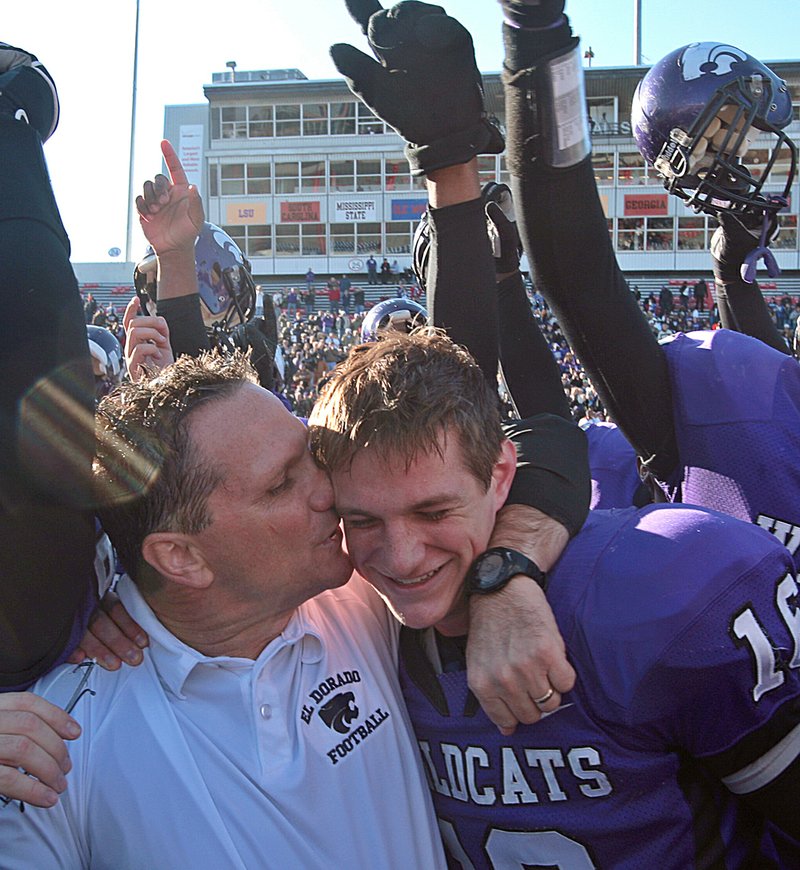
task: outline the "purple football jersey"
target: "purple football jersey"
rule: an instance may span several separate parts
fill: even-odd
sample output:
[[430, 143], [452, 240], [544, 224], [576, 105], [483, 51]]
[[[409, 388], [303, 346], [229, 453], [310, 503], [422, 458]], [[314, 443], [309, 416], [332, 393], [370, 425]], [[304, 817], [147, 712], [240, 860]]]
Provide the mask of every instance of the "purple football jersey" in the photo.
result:
[[[438, 674], [427, 655], [425, 632], [402, 630], [400, 679], [426, 766], [442, 833], [453, 868], [551, 867], [578, 870], [613, 867], [617, 870], [767, 867], [770, 842], [765, 822], [739, 796], [771, 782], [800, 751], [797, 739], [780, 762], [770, 750], [796, 728], [796, 705], [800, 697], [800, 630], [788, 602], [798, 593], [788, 552], [762, 530], [716, 513], [675, 504], [635, 510], [593, 512], [550, 575], [548, 597], [578, 676], [575, 689], [563, 697], [560, 708], [532, 726], [520, 726], [512, 737], [502, 737], [470, 695], [463, 669]], [[777, 661], [778, 650], [795, 651], [792, 661]]]
[[636, 452], [615, 424], [593, 421], [584, 428], [587, 437], [592, 490], [590, 509], [602, 509], [623, 508], [632, 506], [637, 492], [642, 485], [637, 469], [637, 459]]
[[728, 330], [680, 334], [665, 345], [673, 391], [674, 421], [682, 471], [682, 502], [707, 507], [762, 526], [776, 536], [800, 563], [800, 363], [753, 338]]

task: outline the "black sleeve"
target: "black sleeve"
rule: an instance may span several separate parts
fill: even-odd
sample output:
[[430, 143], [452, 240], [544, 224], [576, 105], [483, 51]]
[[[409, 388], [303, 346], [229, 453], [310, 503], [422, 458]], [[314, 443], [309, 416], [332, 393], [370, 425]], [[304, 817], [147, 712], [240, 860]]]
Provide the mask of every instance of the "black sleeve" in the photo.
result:
[[444, 328], [455, 342], [468, 348], [477, 361], [490, 384], [495, 388], [497, 383], [498, 345], [496, 290], [494, 264], [487, 231], [483, 200], [477, 199], [465, 203], [429, 210], [431, 230], [431, 246], [427, 279], [428, 309], [435, 325]]
[[517, 472], [506, 504], [522, 504], [535, 508], [565, 526], [572, 536], [579, 531], [588, 513], [591, 494], [591, 481], [588, 459], [588, 443], [584, 432], [575, 424], [555, 415], [541, 414], [526, 419], [504, 424], [504, 433], [515, 445], [517, 452]]
[[[522, 157], [510, 163], [521, 237], [532, 267], [535, 285], [550, 305], [567, 340], [584, 367], [604, 405], [638, 453], [648, 460], [660, 478], [667, 478], [678, 465], [667, 362], [617, 264], [593, 174], [590, 155], [570, 168], [550, 168], [535, 153], [538, 120], [516, 84], [505, 84], [509, 151]], [[536, 60], [524, 44], [533, 37], [531, 33], [504, 26], [506, 56], [531, 66]], [[564, 48], [568, 46], [571, 36], [565, 35]], [[514, 66], [510, 71], [521, 70], [526, 66]]]
[[94, 386], [82, 302], [69, 259], [69, 245], [51, 189], [38, 133], [26, 124], [0, 116], [0, 293], [4, 302], [0, 324], [0, 542], [0, 690], [31, 682], [51, 668], [64, 651], [94, 581], [94, 523], [91, 508], [91, 462], [94, 451]]
[[779, 332], [757, 282], [749, 284], [741, 280], [724, 280], [715, 270], [716, 296], [721, 325], [725, 328], [746, 334], [787, 355], [791, 352], [786, 342]]
[[517, 271], [497, 284], [500, 360], [505, 380], [520, 417], [527, 417], [545, 413], [557, 415], [571, 421], [569, 404], [561, 382], [560, 371], [533, 313], [521, 274]]
[[176, 358], [181, 355], [197, 356], [201, 351], [211, 349], [210, 341], [202, 317], [199, 297], [196, 293], [190, 295], [157, 301], [157, 313], [166, 319], [170, 333], [170, 340], [173, 352]]

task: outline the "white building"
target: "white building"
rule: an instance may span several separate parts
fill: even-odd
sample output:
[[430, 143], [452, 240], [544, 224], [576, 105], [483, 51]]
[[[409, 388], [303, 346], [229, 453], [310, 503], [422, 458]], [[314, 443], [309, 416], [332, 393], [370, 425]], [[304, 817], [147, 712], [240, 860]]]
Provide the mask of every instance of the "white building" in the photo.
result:
[[[165, 134], [176, 146], [192, 181], [200, 187], [208, 219], [224, 227], [250, 257], [257, 280], [303, 275], [310, 268], [318, 275], [366, 272], [365, 258], [397, 260], [401, 269], [409, 265], [414, 224], [427, 203], [423, 181], [410, 177], [400, 138], [357, 101], [342, 80], [309, 81], [298, 69], [215, 73], [204, 88], [207, 104], [166, 107]], [[621, 267], [630, 278], [645, 285], [711, 273], [707, 249], [715, 222], [686, 208], [677, 198], [669, 196], [637, 151], [630, 132], [630, 98], [646, 67], [587, 69], [587, 103], [592, 126], [595, 173]], [[782, 232], [774, 251], [784, 274], [777, 289], [800, 289], [800, 255], [797, 230], [798, 184], [794, 184], [789, 212], [781, 216]], [[770, 64], [789, 85], [797, 108], [789, 133], [800, 139], [800, 61]], [[488, 111], [503, 125], [504, 109], [499, 74], [484, 74]], [[482, 179], [508, 181], [503, 156], [479, 157]], [[767, 158], [766, 138], [760, 135], [754, 142], [746, 162], [755, 174]], [[779, 164], [773, 171], [777, 191], [787, 166]]]

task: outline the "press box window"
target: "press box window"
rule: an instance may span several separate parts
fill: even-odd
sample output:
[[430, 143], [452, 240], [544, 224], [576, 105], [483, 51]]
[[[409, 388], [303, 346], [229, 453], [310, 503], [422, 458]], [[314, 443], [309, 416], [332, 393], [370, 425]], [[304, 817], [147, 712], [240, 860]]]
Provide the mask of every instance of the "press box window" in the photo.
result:
[[324, 192], [326, 187], [325, 178], [325, 161], [303, 161], [301, 164], [301, 192], [314, 193]]
[[277, 105], [275, 108], [275, 126], [276, 136], [280, 137], [293, 136], [299, 136], [301, 131], [300, 110], [300, 105]]
[[326, 247], [325, 226], [322, 224], [300, 224], [300, 230], [302, 245], [302, 254], [305, 256], [326, 254]]
[[289, 162], [275, 162], [275, 194], [289, 194], [298, 193], [300, 188], [299, 173], [299, 164], [295, 161]]
[[356, 160], [356, 187], [358, 192], [381, 191], [381, 160]]
[[403, 254], [410, 253], [412, 240], [415, 224], [408, 221], [392, 221], [386, 223], [386, 249], [388, 253], [395, 254]]
[[355, 188], [354, 167], [354, 160], [331, 160], [329, 168], [330, 174], [330, 186], [331, 192], [353, 192]]
[[351, 254], [355, 253], [355, 245], [356, 241], [355, 230], [355, 224], [351, 223], [332, 223], [330, 226], [330, 235], [332, 251], [333, 254]]
[[284, 224], [275, 226], [275, 254], [279, 257], [300, 255], [300, 224]]
[[678, 233], [677, 244], [678, 250], [704, 250], [707, 248], [706, 235], [706, 221], [704, 216], [694, 216], [690, 217], [678, 217]]
[[613, 152], [592, 152], [592, 163], [596, 185], [613, 185], [614, 181], [614, 156]]
[[336, 135], [353, 135], [356, 131], [356, 102], [341, 102], [330, 104], [330, 133]]
[[381, 227], [380, 223], [369, 222], [365, 223], [355, 224], [357, 239], [357, 253], [362, 254], [377, 253], [381, 251]]
[[408, 163], [405, 157], [401, 155], [389, 157], [385, 158], [385, 190], [389, 192], [409, 190], [411, 186], [411, 178]]
[[244, 164], [221, 164], [220, 169], [221, 180], [220, 187], [221, 195], [225, 196], [230, 195], [243, 195], [245, 192], [245, 187]]
[[647, 180], [647, 176], [644, 159], [638, 152], [619, 152], [619, 171], [618, 176], [620, 185], [645, 184]]
[[274, 112], [272, 106], [249, 106], [248, 124], [249, 138], [268, 138], [274, 136]]
[[645, 236], [646, 248], [649, 251], [669, 251], [673, 250], [673, 237], [674, 219], [671, 217], [648, 217], [646, 220], [646, 232]]
[[246, 191], [248, 195], [263, 195], [271, 193], [271, 167], [269, 163], [248, 163], [246, 166]]
[[304, 136], [310, 136], [327, 135], [328, 131], [328, 103], [322, 103], [320, 104], [303, 104], [302, 109], [303, 120], [302, 127], [302, 132]]

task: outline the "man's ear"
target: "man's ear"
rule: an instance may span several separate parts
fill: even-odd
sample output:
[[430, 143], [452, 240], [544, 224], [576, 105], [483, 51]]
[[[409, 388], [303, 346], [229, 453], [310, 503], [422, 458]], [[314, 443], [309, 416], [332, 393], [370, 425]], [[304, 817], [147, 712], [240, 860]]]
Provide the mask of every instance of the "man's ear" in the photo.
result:
[[142, 544], [142, 554], [145, 560], [166, 580], [196, 589], [207, 588], [213, 581], [214, 575], [202, 552], [191, 535], [174, 532], [158, 532], [147, 535]]
[[501, 453], [493, 468], [492, 477], [496, 498], [496, 510], [500, 509], [505, 503], [516, 473], [517, 455], [515, 445], [508, 439], [503, 439], [501, 446]]

